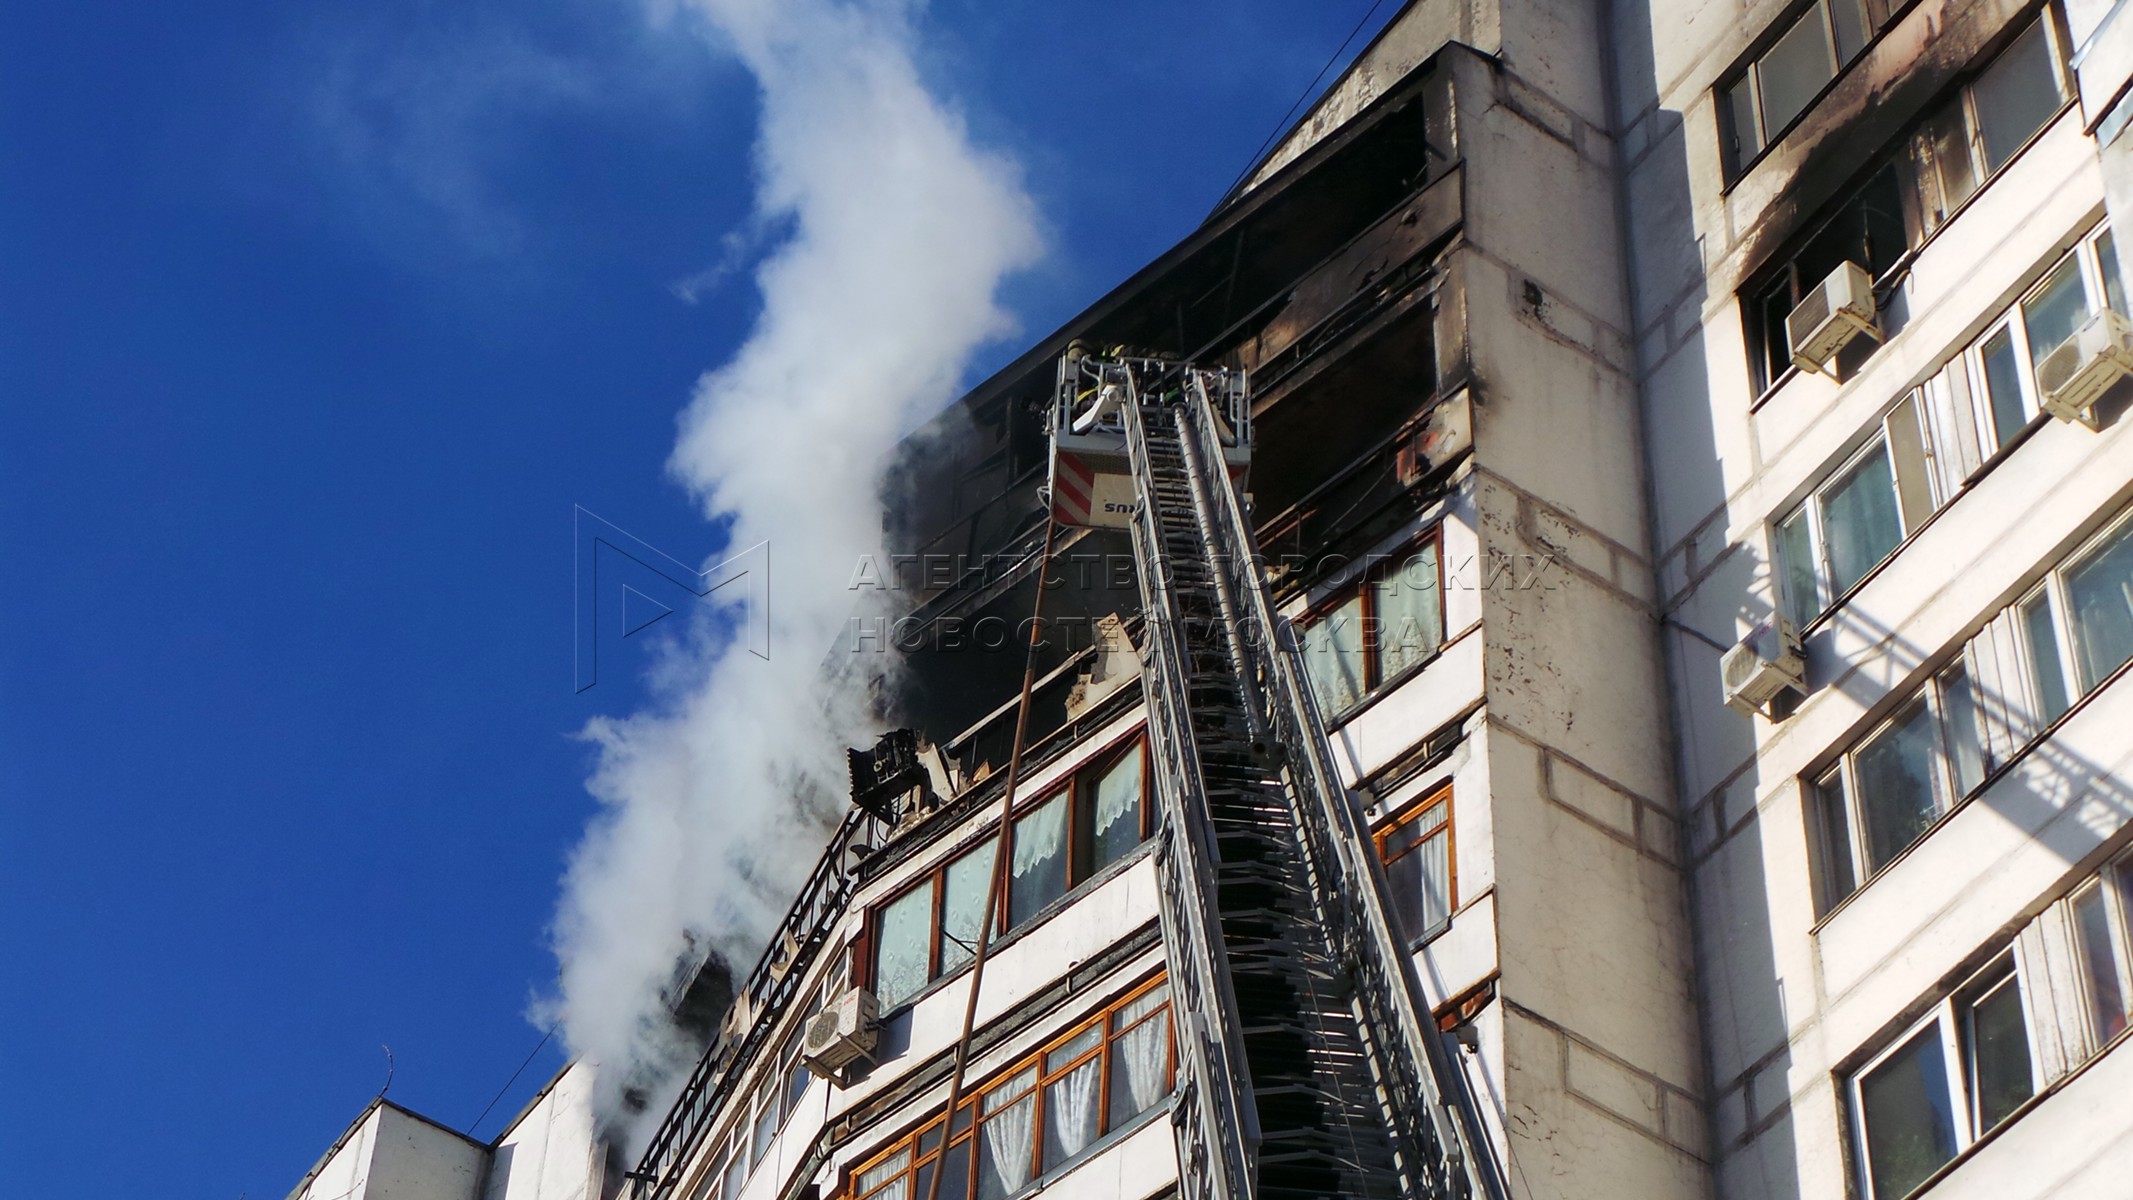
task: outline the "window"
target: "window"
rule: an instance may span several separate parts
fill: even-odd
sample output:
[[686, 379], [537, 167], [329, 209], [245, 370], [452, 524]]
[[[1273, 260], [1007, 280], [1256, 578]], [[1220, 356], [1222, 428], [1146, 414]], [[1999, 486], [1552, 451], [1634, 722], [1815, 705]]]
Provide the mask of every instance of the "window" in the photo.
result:
[[2033, 691], [2030, 695], [2042, 724], [2058, 719], [2077, 699], [2090, 693], [2133, 657], [2133, 524], [2123, 522], [2052, 574], [2018, 605]]
[[2125, 1029], [2133, 1012], [2133, 856], [2126, 856], [2074, 893], [2069, 908], [2080, 966], [2080, 975], [2092, 1046], [2100, 1049]]
[[2133, 515], [2127, 515], [2082, 546], [2029, 592], [1990, 620], [1965, 644], [1960, 653], [1808, 785], [1824, 907], [1847, 897], [2029, 746], [2039, 734], [2133, 660]]
[[1813, 787], [1819, 819], [1826, 904], [1844, 898], [1922, 836], [1939, 818], [1980, 784], [1989, 770], [1975, 696], [1966, 667], [1960, 664], [1946, 669], [1870, 735], [1843, 756]]
[[853, 1174], [852, 1200], [922, 1200], [931, 1186], [933, 1171], [942, 1169], [939, 1196], [956, 1200], [1005, 1200], [1036, 1180], [1074, 1161], [1101, 1140], [1124, 1129], [1160, 1104], [1172, 1088], [1175, 1069], [1167, 987], [1160, 979], [1136, 990], [1048, 1042], [1040, 1051], [1003, 1069], [959, 1105], [945, 1155], [942, 1146], [943, 1119], [937, 1116], [874, 1157]]
[[1321, 708], [1330, 715], [1345, 712], [1400, 673], [1434, 655], [1444, 640], [1439, 543], [1434, 533], [1420, 545], [1370, 569], [1354, 587], [1337, 595], [1303, 622], [1300, 647]]
[[1971, 375], [1967, 388], [1974, 400], [1968, 411], [1957, 411], [1957, 419], [1975, 423], [1984, 457], [2012, 443], [2040, 414], [2036, 366], [2107, 303], [2122, 311], [2126, 299], [2116, 277], [2116, 254], [2108, 230], [2090, 236], [2059, 262], [1966, 353]]
[[2071, 90], [2061, 66], [2065, 56], [2050, 20], [2040, 17], [2003, 50], [1978, 76], [1929, 117], [1913, 137], [1911, 147], [1923, 223], [1927, 229], [1936, 228], [2040, 130], [2070, 97]]
[[1878, 281], [1900, 266], [1914, 241], [1906, 223], [1904, 182], [1897, 164], [1889, 163], [1874, 172], [1787, 258], [1762, 272], [1743, 294], [1758, 392], [1768, 389], [1792, 367], [1791, 348], [1786, 321], [1793, 309], [1846, 261], [1856, 262]]
[[1874, 1200], [1901, 1200], [1972, 1143], [1997, 1127], [2033, 1096], [2038, 1086], [2019, 970], [2013, 955], [2004, 956], [1978, 975], [1851, 1078], [1853, 1118], [1869, 1195]]
[[1776, 541], [1783, 605], [1796, 624], [1804, 627], [1857, 585], [1936, 509], [1935, 488], [1927, 465], [1925, 428], [1916, 392], [1899, 403], [1884, 418], [1871, 443], [1851, 457], [1802, 504], [1778, 522]]
[[1451, 819], [1451, 788], [1447, 786], [1404, 810], [1373, 835], [1389, 886], [1388, 908], [1396, 929], [1411, 943], [1433, 936], [1448, 923], [1455, 901]]
[[[1003, 909], [995, 918], [996, 937], [1021, 926], [1072, 890], [1133, 851], [1152, 831], [1154, 812], [1145, 795], [1145, 746], [1138, 737], [1116, 752], [1091, 761], [1065, 784], [1014, 816], [1010, 844], [1009, 880]], [[989, 837], [876, 909], [872, 929], [872, 988], [884, 1012], [923, 990], [928, 984], [956, 970], [974, 956], [992, 883], [996, 841]]]
[[1791, 21], [1777, 39], [1723, 91], [1729, 157], [1737, 174], [1793, 122], [1838, 73], [1859, 54], [1886, 13], [1882, 5], [1871, 0], [1818, 0]]
[[[1903, 295], [1898, 271], [1910, 249], [1935, 230], [2039, 132], [2072, 96], [2062, 41], [2052, 21], [2041, 16], [1938, 108], [1851, 193], [1843, 197], [1786, 258], [1759, 272], [1741, 294], [1756, 391], [1764, 392], [1786, 376], [1792, 362], [1785, 320], [1794, 308], [1844, 261], [1856, 262], [1876, 280], [1881, 309], [1889, 313]], [[1768, 54], [1728, 94], [1734, 116], [1744, 111], [1738, 94], [1769, 74]], [[1729, 134], [1738, 147], [1761, 147], [1750, 124]], [[1819, 4], [1804, 15], [1798, 30], [1811, 30]], [[1810, 62], [1816, 55], [1797, 51], [1797, 62]], [[1801, 33], [1806, 47], [1820, 35]], [[1763, 86], [1765, 107], [1773, 93]], [[1737, 156], [1742, 165], [1754, 155]]]

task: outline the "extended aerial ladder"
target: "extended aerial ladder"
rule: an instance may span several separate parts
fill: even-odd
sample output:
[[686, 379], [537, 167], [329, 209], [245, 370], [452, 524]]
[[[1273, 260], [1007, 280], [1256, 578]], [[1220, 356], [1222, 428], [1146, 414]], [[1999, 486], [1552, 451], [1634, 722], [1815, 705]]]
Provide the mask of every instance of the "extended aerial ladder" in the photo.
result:
[[1381, 880], [1357, 804], [1340, 781], [1293, 632], [1273, 613], [1239, 491], [1250, 453], [1250, 397], [1245, 373], [1149, 358], [1086, 355], [1077, 346], [1062, 359], [1053, 419], [1050, 494], [1054, 518], [1069, 523], [1130, 529], [1147, 630], [1144, 679], [1161, 811], [1162, 928], [1178, 1021], [1178, 1105], [1174, 1113], [1183, 1200], [1298, 1200], [1337, 1197], [1434, 1199], [1501, 1196], [1454, 1062], [1427, 1014], [1407, 949], [1389, 927]]

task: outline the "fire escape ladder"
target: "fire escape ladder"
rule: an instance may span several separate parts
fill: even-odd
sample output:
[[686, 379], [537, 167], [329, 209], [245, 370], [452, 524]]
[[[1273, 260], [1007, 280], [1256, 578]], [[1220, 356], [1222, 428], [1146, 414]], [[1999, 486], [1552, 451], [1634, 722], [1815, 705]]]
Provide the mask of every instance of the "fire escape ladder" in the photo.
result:
[[[1354, 801], [1340, 782], [1292, 630], [1273, 613], [1223, 445], [1245, 438], [1250, 406], [1239, 378], [1170, 365], [1161, 382], [1141, 378], [1123, 406], [1127, 458], [1139, 498], [1130, 525], [1150, 639], [1146, 687], [1165, 829], [1161, 850], [1162, 924], [1180, 1021], [1179, 1104], [1174, 1118], [1184, 1200], [1363, 1198], [1450, 1200], [1495, 1193], [1477, 1176], [1466, 1106], [1456, 1122], [1446, 1100], [1461, 1095], [1455, 1067], [1420, 1005], [1411, 959], [1386, 919], [1380, 872]], [[1211, 375], [1225, 389], [1223, 417], [1206, 386]]]

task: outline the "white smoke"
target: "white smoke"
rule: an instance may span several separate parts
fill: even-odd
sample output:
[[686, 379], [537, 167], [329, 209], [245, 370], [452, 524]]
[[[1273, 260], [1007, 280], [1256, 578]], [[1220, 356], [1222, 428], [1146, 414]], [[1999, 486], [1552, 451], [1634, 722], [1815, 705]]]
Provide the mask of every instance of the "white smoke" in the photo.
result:
[[733, 614], [709, 612], [653, 678], [658, 700], [648, 712], [587, 726], [599, 759], [588, 787], [604, 805], [569, 866], [553, 934], [561, 971], [557, 1012], [572, 1052], [599, 1065], [601, 1109], [612, 1119], [624, 1084], [652, 1084], [654, 1121], [686, 1062], [666, 1009], [678, 959], [709, 947], [746, 972], [805, 877], [845, 801], [841, 747], [873, 736], [864, 696], [825, 685], [820, 664], [861, 597], [848, 587], [860, 555], [879, 551], [882, 473], [897, 440], [951, 399], [974, 348], [1010, 330], [994, 295], [1003, 276], [1034, 261], [1039, 245], [1034, 211], [1010, 162], [974, 146], [959, 116], [928, 90], [915, 64], [908, 6], [895, 0], [690, 0], [670, 29], [700, 22], [751, 71], [760, 89], [756, 217], [793, 232], [756, 271], [763, 304], [752, 334], [728, 364], [702, 377], [684, 414], [670, 467], [715, 521], [728, 522], [733, 548], [769, 543], [771, 661], [754, 658], [733, 633]]

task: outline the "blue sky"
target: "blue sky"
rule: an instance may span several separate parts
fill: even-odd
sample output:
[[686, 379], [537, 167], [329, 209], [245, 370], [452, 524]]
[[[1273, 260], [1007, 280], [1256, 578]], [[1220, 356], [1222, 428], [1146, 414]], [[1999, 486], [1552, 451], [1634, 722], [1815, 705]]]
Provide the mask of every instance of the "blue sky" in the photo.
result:
[[[523, 1013], [554, 977], [545, 934], [565, 858], [591, 815], [585, 721], [632, 711], [646, 695], [626, 646], [604, 654], [600, 687], [573, 692], [571, 509], [580, 503], [685, 559], [712, 555], [718, 538], [664, 467], [691, 384], [745, 338], [756, 303], [746, 268], [778, 235], [749, 228], [753, 84], [716, 46], [654, 23], [631, 1], [130, 5], [11, 7], [0, 23], [0, 572], [0, 1018], [0, 1174], [11, 1192], [280, 1197], [384, 1081], [390, 1044], [395, 1101], [466, 1128], [541, 1038]], [[919, 19], [927, 79], [962, 108], [979, 143], [1017, 158], [1045, 223], [1047, 256], [1004, 294], [1027, 339], [1044, 333], [1194, 227], [1367, 8], [1368, 0], [1053, 3], [936, 0]], [[490, 1137], [561, 1061], [551, 1044], [477, 1129]], [[1011, 338], [980, 354], [980, 373], [1020, 349]]]

